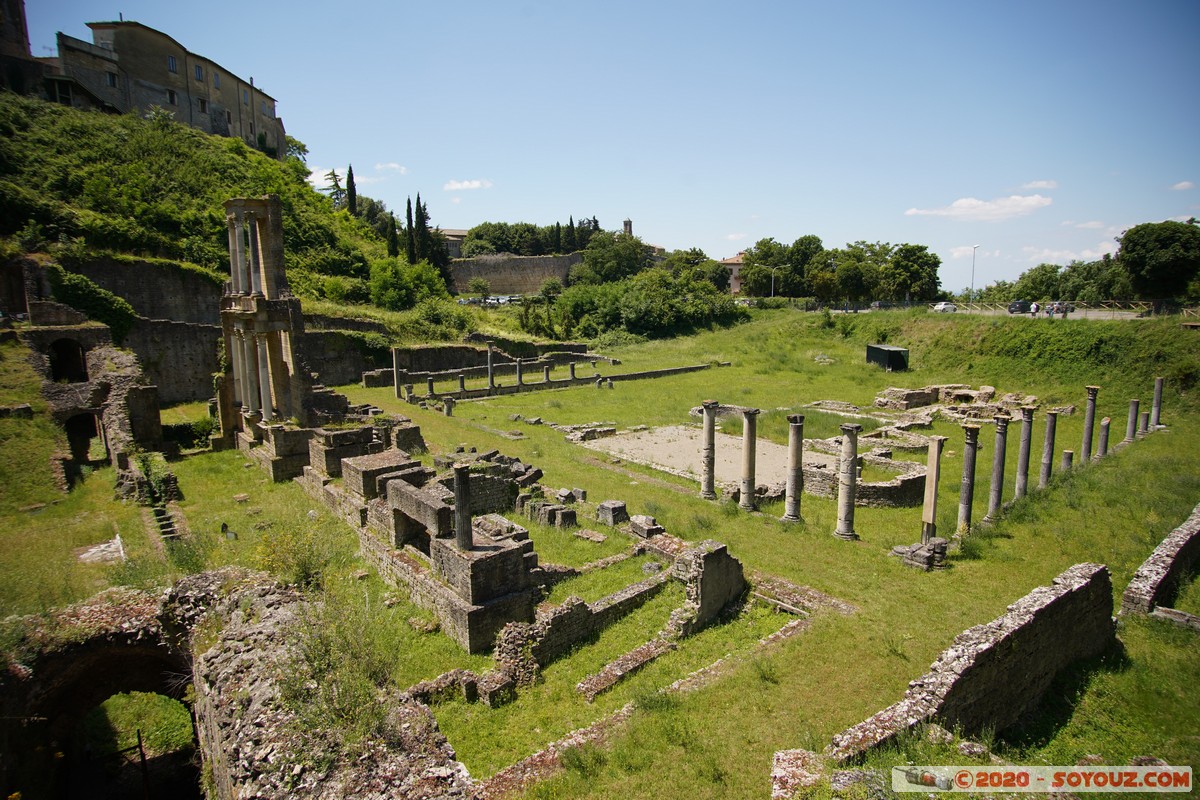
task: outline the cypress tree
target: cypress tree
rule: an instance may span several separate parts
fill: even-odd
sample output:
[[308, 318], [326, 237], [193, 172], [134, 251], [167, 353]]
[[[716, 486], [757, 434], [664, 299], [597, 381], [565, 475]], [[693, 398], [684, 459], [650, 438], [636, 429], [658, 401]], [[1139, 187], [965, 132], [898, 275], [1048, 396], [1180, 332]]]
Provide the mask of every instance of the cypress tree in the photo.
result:
[[352, 165], [349, 164], [346, 179], [346, 205], [351, 215], [357, 216], [358, 212], [357, 201], [357, 195]]
[[386, 234], [387, 250], [388, 257], [399, 257], [399, 240], [394, 213], [389, 213], [389, 217]]
[[567, 253], [575, 252], [578, 248], [578, 244], [573, 217], [571, 215], [564, 237], [564, 246]]
[[416, 249], [413, 222], [412, 199], [408, 198], [406, 213], [407, 218], [406, 237], [406, 260], [411, 264], [417, 263]]
[[560, 223], [556, 222], [553, 231], [552, 252], [557, 254], [562, 252], [562, 231]]
[[432, 250], [428, 224], [428, 214], [418, 192], [416, 200], [415, 221], [415, 247], [417, 261], [429, 259]]

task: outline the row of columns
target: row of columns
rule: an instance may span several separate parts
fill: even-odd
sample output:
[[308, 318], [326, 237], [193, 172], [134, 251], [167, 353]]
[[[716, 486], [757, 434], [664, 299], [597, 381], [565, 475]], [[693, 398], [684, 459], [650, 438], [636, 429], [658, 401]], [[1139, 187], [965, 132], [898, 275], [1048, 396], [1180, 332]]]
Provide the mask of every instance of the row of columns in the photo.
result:
[[[857, 480], [857, 440], [861, 425], [843, 423], [838, 470], [838, 520], [834, 535], [845, 540], [859, 539], [853, 527]], [[800, 521], [800, 497], [803, 490], [803, 415], [789, 415], [789, 444], [783, 521]], [[971, 529], [980, 425], [963, 424], [965, 443], [957, 526], [961, 533]], [[937, 488], [940, 476], [940, 460], [946, 437], [931, 436], [929, 445], [926, 484], [922, 520], [922, 544], [936, 536]], [[1009, 416], [1000, 413], [994, 417], [996, 436], [988, 508], [984, 522], [994, 521], [1002, 510]], [[746, 510], [754, 510], [757, 418], [760, 409], [743, 409], [743, 465], [739, 505]], [[702, 402], [703, 430], [701, 458], [701, 497], [715, 500], [715, 425], [719, 404], [715, 399]], [[1111, 421], [1107, 416], [1100, 421], [1097, 453], [1092, 453], [1098, 386], [1088, 386], [1081, 454], [1081, 464], [1107, 456]], [[1020, 410], [1021, 428], [1015, 489], [1016, 498], [1025, 497], [1027, 490], [1035, 406], [1024, 406]], [[1156, 378], [1153, 411], [1139, 413], [1139, 400], [1131, 399], [1125, 443], [1160, 425], [1163, 378]], [[1058, 411], [1051, 410], [1046, 413], [1046, 429], [1038, 488], [1046, 488], [1052, 475]], [[1070, 471], [1074, 462], [1074, 451], [1064, 449], [1060, 469]]]
[[259, 215], [253, 212], [245, 212], [237, 211], [227, 217], [233, 294], [263, 294], [262, 277], [262, 260]]
[[231, 338], [231, 355], [234, 374], [238, 381], [240, 395], [237, 399], [241, 404], [243, 411], [255, 414], [260, 413], [264, 421], [273, 419], [274, 414], [270, 381], [269, 360], [269, 349], [266, 334], [234, 328]]

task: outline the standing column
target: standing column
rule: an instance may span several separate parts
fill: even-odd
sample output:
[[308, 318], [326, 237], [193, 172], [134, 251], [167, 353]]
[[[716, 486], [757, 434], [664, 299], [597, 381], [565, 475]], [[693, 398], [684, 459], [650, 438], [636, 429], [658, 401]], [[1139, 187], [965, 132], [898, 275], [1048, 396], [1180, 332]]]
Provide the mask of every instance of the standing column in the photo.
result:
[[569, 376], [571, 380], [576, 380], [576, 365], [574, 361], [569, 364]]
[[854, 530], [854, 510], [857, 475], [857, 436], [863, 426], [856, 424], [841, 424], [842, 438], [839, 468], [838, 520], [834, 535], [844, 540], [855, 540], [860, 538]]
[[231, 215], [227, 218], [232, 290], [232, 294], [242, 294], [242, 276], [240, 267], [241, 247], [241, 231], [236, 217]]
[[245, 368], [247, 380], [245, 393], [248, 399], [251, 413], [257, 413], [260, 409], [260, 401], [258, 351], [254, 344], [252, 332], [243, 330], [242, 340], [245, 357]]
[[1122, 443], [1130, 443], [1134, 441], [1139, 411], [1140, 400], [1131, 398], [1130, 402], [1127, 423], [1126, 436]]
[[543, 380], [546, 384], [550, 382], [550, 377], [551, 365], [543, 365]]
[[443, 397], [443, 412], [446, 417], [452, 417], [455, 403], [455, 399], [450, 396]]
[[1143, 438], [1149, 433], [1149, 427], [1150, 411], [1144, 411], [1140, 413], [1139, 420], [1139, 426], [1137, 434], [1137, 438]]
[[247, 230], [249, 238], [250, 264], [249, 286], [253, 294], [262, 295], [261, 257], [257, 214], [247, 214], [245, 217]]
[[256, 334], [255, 338], [258, 356], [258, 371], [259, 387], [261, 394], [263, 421], [274, 418], [270, 378], [268, 348], [265, 334]]
[[715, 461], [715, 424], [716, 414], [719, 404], [717, 400], [707, 400], [702, 402], [703, 427], [702, 450], [701, 497], [710, 500], [716, 499], [714, 471]]
[[397, 399], [403, 399], [402, 384], [402, 375], [403, 371], [400, 364], [399, 348], [392, 348], [393, 372], [393, 379], [395, 395]]
[[940, 476], [940, 460], [946, 437], [934, 435], [930, 437], [929, 442], [926, 479], [922, 519], [922, 527], [921, 540], [922, 544], [928, 544], [930, 540], [936, 536], [937, 493]]
[[1063, 450], [1061, 458], [1061, 468], [1064, 473], [1068, 472], [1073, 467], [1073, 459], [1074, 453], [1070, 450]]
[[487, 347], [487, 369], [488, 389], [491, 390], [495, 388], [494, 376], [493, 353], [493, 348], [494, 342], [490, 340], [486, 341]]
[[454, 479], [453, 487], [455, 504], [454, 514], [456, 543], [460, 550], [469, 551], [473, 548], [472, 516], [470, 507], [471, 497], [469, 478], [469, 464], [461, 463], [453, 465]]
[[744, 510], [755, 510], [756, 429], [757, 415], [761, 413], [759, 409], [743, 409], [743, 464], [740, 499], [739, 504]]
[[984, 521], [994, 521], [1001, 511], [1006, 450], [1007, 427], [1011, 417], [1005, 415], [996, 415], [994, 419], [996, 428], [996, 440], [989, 500], [989, 508]]
[[963, 470], [960, 491], [960, 498], [957, 529], [960, 534], [969, 532], [972, 522], [972, 512], [979, 429], [978, 425], [962, 425], [965, 436]]
[[1100, 423], [1100, 428], [1098, 450], [1096, 456], [1097, 459], [1107, 456], [1111, 419], [1105, 416]]
[[516, 372], [516, 383], [518, 387], [523, 386], [522, 359], [517, 358], [515, 362]]
[[804, 486], [803, 465], [803, 441], [804, 415], [795, 414], [786, 416], [789, 423], [789, 440], [788, 463], [785, 486], [785, 512], [781, 520], [792, 522], [800, 521], [801, 494]]
[[435, 396], [434, 385], [434, 377], [427, 377], [427, 396]]
[[1047, 412], [1046, 429], [1039, 482], [1039, 488], [1043, 489], [1048, 485], [1051, 475], [1056, 434], [1056, 424], [1058, 412], [1052, 410]]
[[461, 374], [458, 377], [459, 391], [465, 393], [466, 389], [465, 382], [465, 375]]
[[1086, 407], [1081, 452], [1081, 464], [1086, 464], [1092, 458], [1092, 439], [1096, 408], [1096, 399], [1100, 386], [1087, 386], [1087, 403]]
[[1027, 489], [1033, 421], [1034, 406], [1023, 406], [1020, 410], [1022, 421], [1022, 426], [1020, 436], [1018, 461], [1015, 485], [1015, 497], [1020, 498], [1025, 496]]
[[1152, 430], [1158, 428], [1161, 423], [1161, 407], [1164, 382], [1164, 378], [1160, 377], [1156, 377], [1155, 382], [1153, 402], [1151, 415], [1149, 423]]

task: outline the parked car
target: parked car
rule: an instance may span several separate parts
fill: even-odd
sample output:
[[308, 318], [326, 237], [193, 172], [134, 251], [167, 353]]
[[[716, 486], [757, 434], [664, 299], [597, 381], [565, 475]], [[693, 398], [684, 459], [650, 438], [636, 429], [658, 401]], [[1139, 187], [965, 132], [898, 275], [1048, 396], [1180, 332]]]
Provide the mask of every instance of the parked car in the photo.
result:
[[1031, 302], [1027, 300], [1017, 300], [1010, 303], [1008, 307], [1008, 313], [1013, 314], [1023, 314], [1030, 313], [1031, 309]]
[[1052, 312], [1057, 315], [1065, 315], [1076, 310], [1072, 303], [1055, 301], [1052, 306]]
[[933, 311], [940, 313], [952, 313], [957, 311], [956, 305], [950, 302], [943, 301], [938, 303], [933, 306]]

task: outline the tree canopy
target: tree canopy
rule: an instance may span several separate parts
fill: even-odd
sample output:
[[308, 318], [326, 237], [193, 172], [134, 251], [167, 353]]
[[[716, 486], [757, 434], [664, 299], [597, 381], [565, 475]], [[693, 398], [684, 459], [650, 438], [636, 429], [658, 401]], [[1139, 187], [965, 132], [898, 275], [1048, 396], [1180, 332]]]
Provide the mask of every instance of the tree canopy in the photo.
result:
[[1132, 227], [1121, 236], [1118, 258], [1126, 271], [1133, 289], [1141, 298], [1161, 299], [1200, 294], [1194, 284], [1200, 272], [1200, 226], [1192, 222], [1165, 221], [1158, 223], [1145, 223]]

